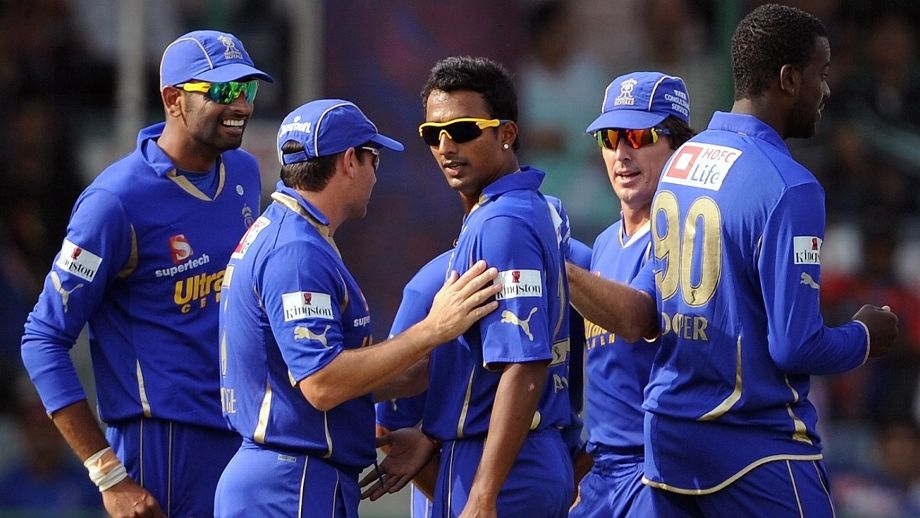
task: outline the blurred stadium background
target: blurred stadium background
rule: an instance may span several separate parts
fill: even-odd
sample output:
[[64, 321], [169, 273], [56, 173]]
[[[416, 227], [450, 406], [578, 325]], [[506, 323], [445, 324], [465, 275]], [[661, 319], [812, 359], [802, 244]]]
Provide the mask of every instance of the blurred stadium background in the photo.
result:
[[[23, 376], [18, 350], [22, 326], [62, 239], [76, 194], [107, 164], [133, 149], [137, 129], [162, 118], [156, 80], [160, 52], [177, 35], [198, 28], [222, 29], [239, 36], [259, 67], [275, 75], [276, 85], [262, 84], [243, 146], [260, 158], [266, 200], [279, 175], [273, 147], [277, 124], [290, 109], [316, 97], [341, 97], [357, 102], [382, 130], [407, 144], [405, 154], [385, 153], [367, 219], [347, 224], [336, 237], [340, 248], [368, 297], [378, 340], [385, 337], [405, 282], [427, 260], [451, 245], [461, 223], [461, 209], [415, 130], [424, 115], [418, 94], [434, 61], [451, 54], [483, 55], [499, 60], [515, 73], [520, 90], [522, 159], [549, 171], [544, 191], [564, 199], [577, 237], [587, 242], [616, 218], [619, 211], [593, 140], [582, 132], [598, 111], [605, 86], [613, 77], [631, 70], [657, 70], [684, 77], [690, 90], [693, 127], [703, 130], [713, 110], [730, 110], [732, 99], [727, 43], [737, 20], [758, 2], [738, 0], [571, 0], [566, 2], [471, 0], [1, 0], [0, 9], [0, 115], [0, 151], [3, 185], [0, 191], [0, 507], [0, 516], [100, 516], [99, 500], [82, 467], [63, 446]], [[812, 397], [822, 414], [821, 424], [839, 517], [920, 517], [920, 207], [920, 71], [917, 60], [920, 3], [912, 0], [800, 0], [787, 2], [820, 16], [829, 30], [832, 50], [831, 97], [815, 139], [789, 142], [795, 156], [811, 168], [827, 190], [828, 229], [825, 244], [822, 298], [829, 325], [846, 322], [862, 302], [889, 303], [901, 318], [901, 338], [894, 354], [846, 375], [815, 378]], [[408, 516], [406, 491], [371, 505], [362, 504], [362, 517]], [[73, 353], [84, 374], [88, 372], [88, 348], [81, 342]]]

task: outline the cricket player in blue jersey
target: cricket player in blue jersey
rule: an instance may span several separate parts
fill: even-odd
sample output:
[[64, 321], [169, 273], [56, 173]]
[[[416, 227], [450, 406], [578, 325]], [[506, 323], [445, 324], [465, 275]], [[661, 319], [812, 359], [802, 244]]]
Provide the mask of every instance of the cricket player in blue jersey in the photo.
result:
[[243, 438], [243, 444], [223, 472], [215, 496], [215, 515], [222, 517], [279, 516], [356, 517], [359, 500], [358, 473], [375, 460], [374, 409], [371, 393], [386, 386], [396, 375], [425, 356], [437, 345], [452, 340], [498, 304], [486, 301], [501, 289], [493, 284], [498, 272], [480, 262], [459, 278], [449, 275], [425, 319], [389, 340], [372, 346], [370, 313], [364, 295], [346, 267], [333, 239], [336, 230], [346, 221], [363, 217], [374, 185], [381, 147], [402, 152], [401, 143], [380, 134], [374, 124], [351, 101], [324, 99], [308, 103], [291, 112], [281, 124], [277, 138], [282, 177], [272, 203], [248, 230], [231, 256], [223, 282], [220, 321], [220, 374], [223, 411], [232, 426]]
[[[606, 88], [600, 116], [588, 126], [586, 131], [597, 139], [611, 185], [622, 207], [621, 218], [598, 236], [594, 244], [590, 271], [569, 268], [572, 297], [578, 307], [590, 316], [593, 305], [581, 299], [592, 296], [606, 302], [597, 277], [629, 284], [651, 258], [650, 216], [652, 200], [663, 167], [675, 149], [694, 135], [689, 125], [689, 95], [682, 79], [657, 72], [633, 72], [616, 78]], [[610, 330], [589, 320], [586, 324], [586, 358], [585, 417], [588, 434], [587, 452], [593, 459], [592, 469], [579, 484], [578, 497], [569, 517], [609, 517], [648, 516], [651, 508], [649, 487], [642, 484], [644, 456], [643, 435], [643, 394], [657, 347], [657, 340], [627, 340], [617, 328]]]
[[[448, 268], [451, 250], [439, 255], [421, 268], [405, 287], [402, 300], [391, 329], [391, 337], [425, 317]], [[427, 393], [418, 396], [377, 403], [378, 436], [388, 437], [389, 431], [419, 426], [426, 412], [425, 404]], [[564, 256], [585, 267], [590, 265], [591, 249], [571, 236], [568, 219], [560, 199], [546, 195], [546, 200], [551, 203], [560, 217], [558, 224]], [[570, 393], [573, 410], [573, 422], [563, 430], [563, 436], [570, 454], [579, 453], [583, 444], [581, 438], [582, 426], [577, 414], [581, 407], [582, 390], [575, 390], [575, 385], [581, 383], [581, 376], [577, 373], [582, 365], [572, 362], [570, 376]], [[411, 513], [413, 518], [429, 518], [433, 516], [432, 502], [414, 483], [411, 494]], [[433, 492], [437, 463], [437, 458], [424, 466], [424, 470], [416, 478], [429, 494]], [[429, 384], [437, 384], [445, 373], [434, 369], [430, 374]], [[583, 331], [579, 337], [573, 336], [572, 354], [574, 358], [575, 348], [583, 349]], [[381, 472], [389, 477], [392, 473], [387, 472], [387, 463], [398, 454], [392, 453], [381, 465]], [[446, 351], [452, 347], [463, 347], [459, 342], [453, 341], [440, 347], [437, 351]], [[446, 369], [458, 367], [440, 360], [439, 365]], [[373, 501], [382, 491], [368, 493]], [[394, 485], [389, 492], [398, 491], [402, 486]], [[438, 413], [440, 408], [432, 408], [428, 412]], [[430, 466], [435, 473], [428, 473]], [[403, 473], [393, 473], [399, 477]]]
[[449, 184], [460, 196], [466, 215], [449, 267], [462, 272], [482, 259], [499, 270], [499, 310], [487, 316], [458, 340], [463, 346], [435, 352], [429, 363], [430, 373], [442, 372], [428, 388], [426, 408], [438, 408], [437, 416], [425, 411], [424, 430], [443, 443], [434, 505], [437, 516], [565, 516], [574, 492], [571, 460], [560, 432], [571, 420], [568, 387], [568, 292], [557, 224], [559, 216], [538, 190], [545, 173], [517, 163], [517, 102], [514, 84], [504, 67], [484, 58], [452, 57], [436, 63], [421, 94], [427, 120], [418, 129]]
[[[260, 176], [254, 156], [238, 149], [252, 111], [259, 80], [271, 82], [273, 78], [256, 68], [237, 37], [216, 31], [195, 31], [179, 37], [165, 49], [160, 67], [160, 88], [167, 121], [139, 131], [136, 150], [103, 171], [77, 199], [60, 253], [56, 257], [38, 302], [26, 322], [21, 355], [49, 415], [100, 489], [105, 508], [112, 516], [143, 516], [200, 517], [213, 515], [213, 493], [223, 468], [240, 444], [221, 416], [217, 367], [218, 309], [225, 266], [234, 247], [259, 210]], [[109, 426], [104, 437], [90, 409], [68, 353], [87, 322], [101, 419]]]
[[783, 140], [812, 137], [828, 98], [829, 44], [824, 25], [812, 15], [792, 7], [770, 4], [757, 7], [739, 23], [730, 42], [735, 101], [731, 113], [716, 112], [707, 129], [676, 150], [662, 174], [651, 212], [656, 295], [661, 314], [660, 345], [645, 395], [645, 483], [652, 487], [653, 516], [834, 516], [816, 423], [816, 410], [809, 400], [809, 375], [844, 372], [862, 365], [868, 358], [886, 354], [897, 334], [897, 318], [887, 307], [863, 306], [846, 325], [826, 328], [819, 312], [821, 253], [825, 225], [824, 192], [812, 174], [793, 159]]

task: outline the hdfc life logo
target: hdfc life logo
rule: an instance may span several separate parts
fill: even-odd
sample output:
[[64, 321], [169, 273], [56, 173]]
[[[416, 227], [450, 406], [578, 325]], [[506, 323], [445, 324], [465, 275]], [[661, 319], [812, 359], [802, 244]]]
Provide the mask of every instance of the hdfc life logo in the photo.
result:
[[87, 281], [92, 282], [100, 266], [102, 261], [101, 257], [81, 247], [65, 238], [58, 259], [55, 264], [64, 271], [70, 273]]
[[735, 161], [741, 156], [742, 151], [729, 147], [709, 144], [689, 143], [679, 148], [675, 153], [674, 157], [669, 163], [661, 182], [672, 183], [716, 191], [720, 190], [723, 183]]
[[496, 295], [496, 299], [500, 300], [521, 297], [542, 297], [542, 283], [540, 270], [523, 270], [515, 270], [501, 271], [495, 282], [502, 285], [502, 291]]

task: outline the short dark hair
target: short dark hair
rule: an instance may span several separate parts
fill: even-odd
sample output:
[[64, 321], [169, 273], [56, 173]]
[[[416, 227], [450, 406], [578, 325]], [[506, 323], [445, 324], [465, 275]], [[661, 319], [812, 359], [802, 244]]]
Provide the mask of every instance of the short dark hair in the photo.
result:
[[[314, 158], [306, 161], [282, 165], [280, 175], [281, 179], [285, 186], [306, 191], [318, 192], [324, 189], [333, 175], [337, 154]], [[285, 143], [282, 147], [283, 154], [300, 152], [304, 150], [303, 145], [293, 140]]]
[[691, 128], [687, 122], [673, 115], [670, 115], [657, 125], [670, 131], [671, 150], [675, 150], [684, 143], [697, 134], [697, 132]]
[[[516, 90], [511, 74], [503, 65], [484, 57], [456, 56], [440, 60], [433, 67], [421, 94], [423, 108], [425, 110], [430, 93], [436, 89], [444, 92], [463, 91], [473, 91], [482, 95], [492, 118], [511, 120], [517, 122], [518, 118], [518, 104]], [[519, 138], [513, 144], [515, 151], [519, 146]]]
[[[313, 192], [318, 192], [323, 190], [333, 176], [336, 158], [345, 151], [292, 164], [282, 165], [280, 176], [285, 186]], [[288, 141], [282, 147], [283, 154], [300, 152], [304, 150], [303, 145], [295, 141]], [[368, 147], [380, 148], [378, 144], [368, 142], [355, 148], [358, 159], [363, 162], [365, 156], [372, 154], [363, 148]]]
[[734, 100], [753, 98], [764, 92], [783, 66], [788, 64], [800, 69], [805, 68], [815, 49], [815, 38], [820, 37], [827, 37], [827, 31], [822, 22], [816, 17], [795, 7], [772, 4], [766, 4], [756, 8], [740, 21], [731, 39], [731, 61], [734, 84]]

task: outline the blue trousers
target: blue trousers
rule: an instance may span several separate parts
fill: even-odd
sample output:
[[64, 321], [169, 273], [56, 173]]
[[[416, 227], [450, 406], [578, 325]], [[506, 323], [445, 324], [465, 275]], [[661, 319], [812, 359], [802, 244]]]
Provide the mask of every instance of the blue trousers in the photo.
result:
[[709, 495], [693, 496], [674, 493], [658, 489], [652, 489], [653, 516], [664, 518], [690, 517], [725, 518], [742, 516], [779, 518], [790, 517], [822, 518], [834, 516], [827, 474], [822, 462], [815, 461], [776, 460], [759, 466], [725, 488]]
[[[555, 429], [546, 429], [530, 433], [524, 443], [499, 494], [498, 503], [498, 515], [504, 518], [546, 518], [565, 517], [574, 494], [574, 477], [571, 459], [559, 431]], [[484, 439], [478, 438], [444, 442], [442, 446], [433, 510], [436, 517], [456, 517], [461, 513], [466, 503], [476, 470], [483, 452]]]
[[343, 518], [358, 518], [358, 507], [360, 499], [357, 470], [350, 472], [317, 457], [270, 449], [245, 441], [225, 469], [220, 479], [214, 499], [215, 517], [220, 518], [278, 517]]
[[239, 446], [242, 438], [231, 430], [217, 430], [168, 421], [147, 418], [109, 424], [106, 435], [116, 454], [123, 462], [131, 478], [150, 492], [158, 501], [162, 510], [171, 518], [210, 518], [213, 514], [214, 493], [221, 473]]

